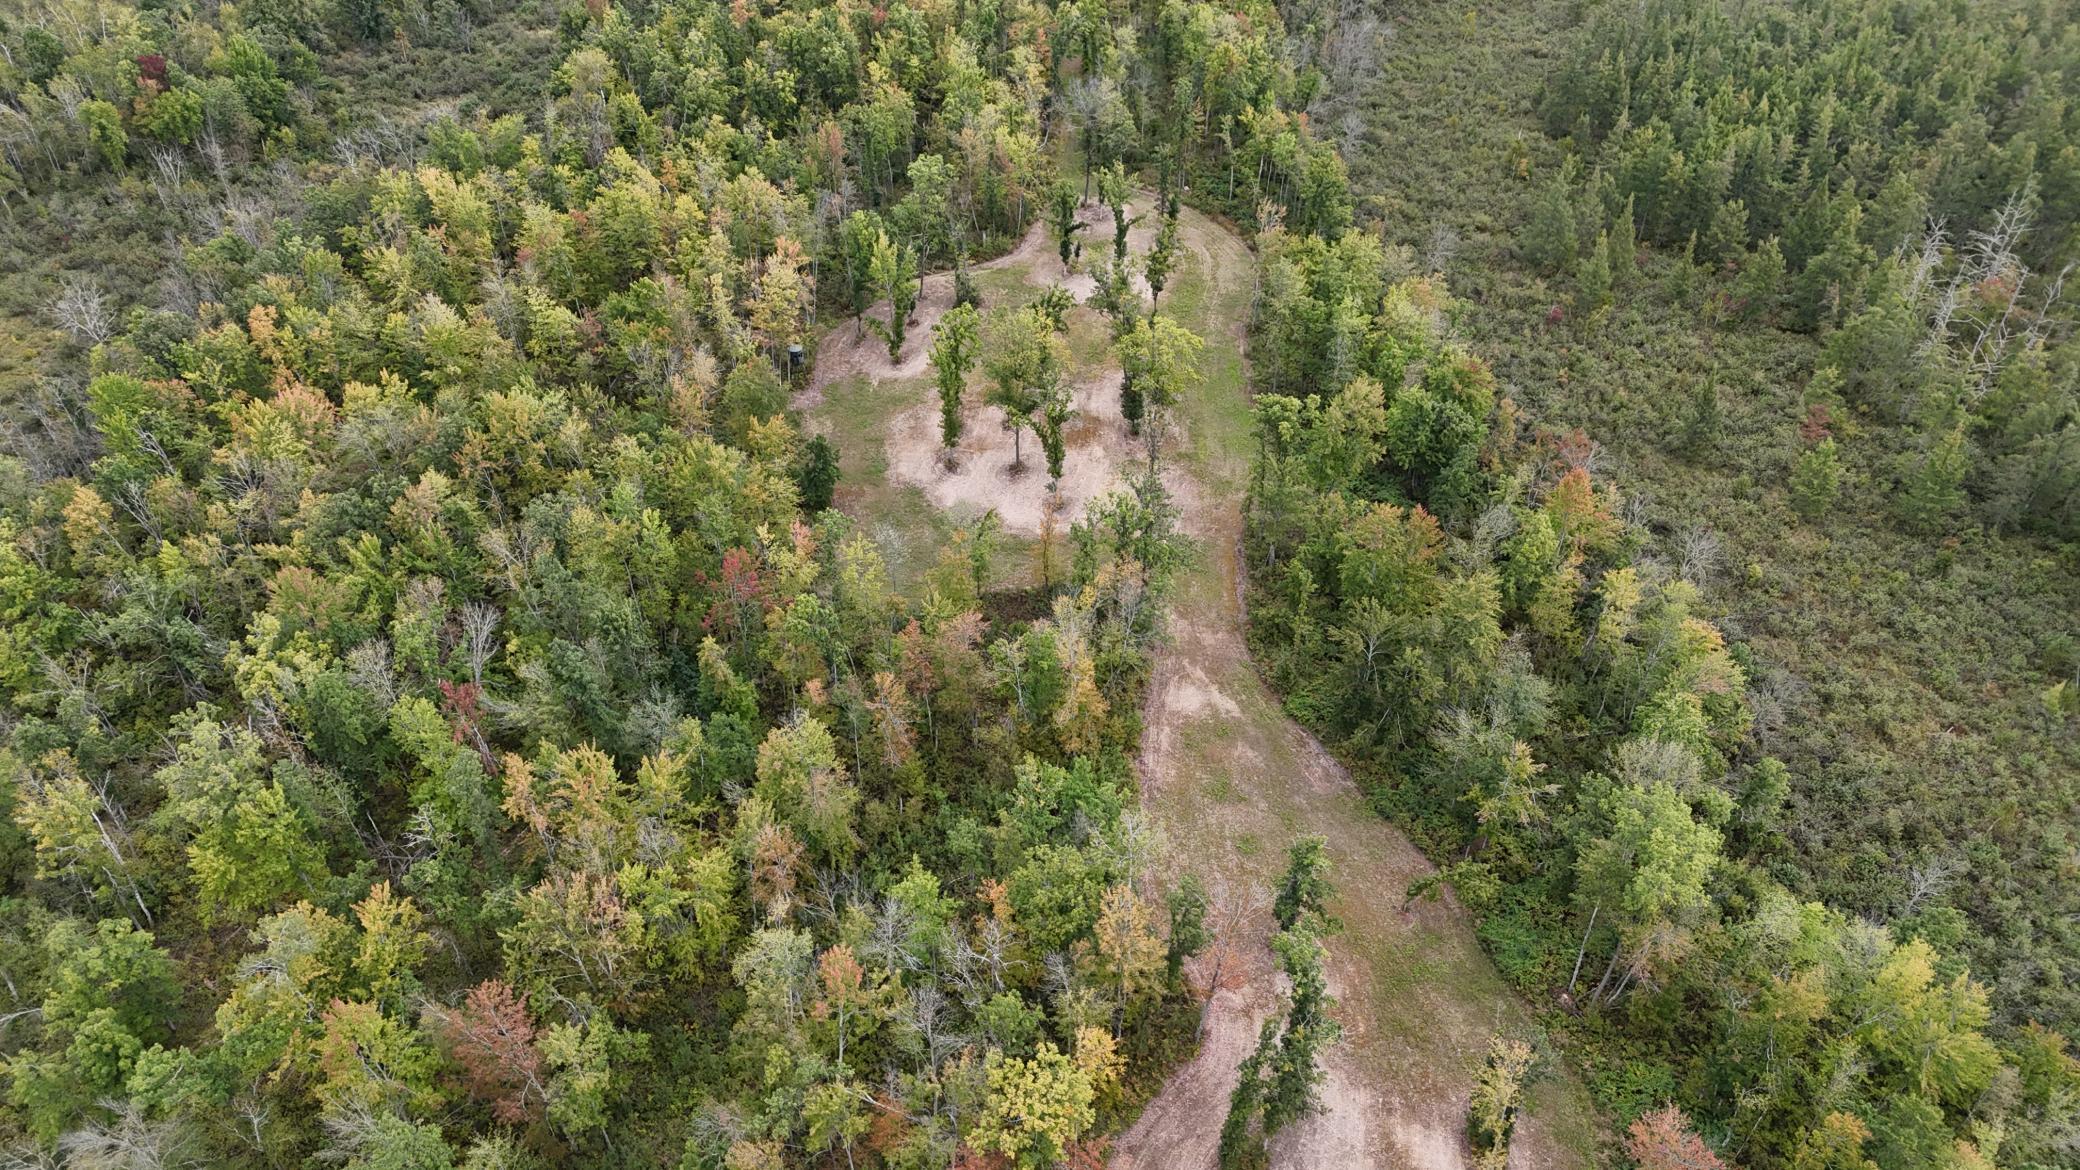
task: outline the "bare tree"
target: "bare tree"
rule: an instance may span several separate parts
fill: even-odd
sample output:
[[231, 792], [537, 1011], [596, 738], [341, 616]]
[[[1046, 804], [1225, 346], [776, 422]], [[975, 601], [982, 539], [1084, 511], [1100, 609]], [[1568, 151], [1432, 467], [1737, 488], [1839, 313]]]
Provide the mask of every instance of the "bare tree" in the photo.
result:
[[1425, 247], [1423, 266], [1425, 272], [1439, 274], [1445, 273], [1457, 253], [1461, 242], [1459, 234], [1450, 225], [1440, 224], [1433, 227]]
[[1679, 575], [1685, 580], [1701, 589], [1706, 587], [1716, 578], [1723, 554], [1723, 545], [1718, 535], [1708, 528], [1691, 528], [1678, 537], [1675, 551]]
[[[1905, 295], [1908, 302], [1919, 305], [1933, 285], [1934, 279], [1943, 262], [1947, 243], [1946, 222], [1940, 218], [1931, 218], [1926, 225], [1914, 257], [1908, 285]], [[1907, 248], [1903, 242], [1902, 253]]]
[[1642, 491], [1632, 491], [1623, 497], [1620, 507], [1620, 517], [1629, 527], [1643, 529], [1648, 527], [1653, 511], [1653, 498], [1649, 493]]
[[1991, 291], [1998, 297], [1998, 311], [1977, 322], [1978, 329], [1965, 359], [1971, 380], [1967, 391], [1975, 400], [1990, 387], [2011, 345], [2011, 323], [2031, 272], [2018, 256], [2019, 246], [2032, 227], [2033, 184], [2012, 195], [1987, 229], [1970, 233], [1957, 276], [1966, 286]]
[[355, 687], [385, 708], [395, 704], [399, 692], [390, 641], [384, 636], [374, 636], [358, 644], [350, 650], [347, 656], [348, 677]]
[[1954, 856], [1936, 855], [1925, 858], [1911, 867], [1908, 872], [1908, 891], [1900, 911], [1901, 917], [1909, 917], [1940, 896], [1965, 868]]
[[2068, 262], [2054, 279], [2042, 299], [2042, 303], [2030, 319], [2025, 331], [2022, 347], [2026, 352], [2044, 342], [2046, 332], [2059, 320], [2054, 311], [2061, 300], [2067, 279], [2076, 266], [2074, 262]]
[[57, 1154], [45, 1150], [31, 1142], [26, 1141], [0, 1150], [0, 1170], [63, 1170], [63, 1163]]
[[98, 434], [84, 423], [83, 387], [70, 380], [44, 380], [18, 396], [8, 417], [0, 418], [0, 449], [21, 458], [38, 480], [79, 473], [85, 471], [98, 452]]
[[107, 340], [114, 332], [114, 314], [105, 297], [88, 277], [70, 275], [65, 278], [59, 291], [47, 307], [47, 311], [54, 322], [79, 344], [97, 345]]
[[501, 615], [496, 607], [481, 601], [471, 601], [463, 607], [461, 613], [465, 650], [473, 683], [481, 687], [486, 666], [497, 651], [495, 637]]
[[162, 146], [151, 149], [149, 156], [152, 165], [151, 180], [156, 194], [163, 208], [174, 211], [182, 200], [187, 180], [187, 162], [184, 154], [178, 148]]
[[1312, 55], [1323, 74], [1325, 82], [1314, 104], [1318, 107], [1350, 107], [1365, 95], [1382, 72], [1382, 62], [1394, 37], [1394, 27], [1362, 0], [1340, 0], [1335, 14], [1322, 21], [1327, 30], [1318, 46], [1296, 45], [1303, 55]]
[[228, 198], [231, 191], [231, 157], [214, 125], [206, 126], [197, 143], [198, 148]]
[[1766, 666], [1751, 677], [1747, 694], [1753, 717], [1753, 725], [1758, 744], [1766, 746], [1774, 744], [1795, 715], [1804, 710], [1810, 701], [1811, 688], [1796, 675], [1780, 667]]
[[102, 1102], [109, 1115], [63, 1135], [57, 1142], [68, 1170], [169, 1170], [202, 1164], [190, 1135], [177, 1119], [151, 1120], [132, 1102]]

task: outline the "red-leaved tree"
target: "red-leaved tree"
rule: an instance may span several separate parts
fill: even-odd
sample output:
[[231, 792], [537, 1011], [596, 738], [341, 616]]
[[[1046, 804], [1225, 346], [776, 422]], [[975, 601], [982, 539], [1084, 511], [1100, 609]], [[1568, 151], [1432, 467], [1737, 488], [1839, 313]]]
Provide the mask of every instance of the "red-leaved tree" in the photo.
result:
[[1628, 1154], [1641, 1170], [1730, 1170], [1727, 1164], [1711, 1151], [1691, 1129], [1688, 1117], [1677, 1107], [1670, 1105], [1636, 1119], [1628, 1130], [1626, 1145]]
[[537, 1119], [548, 1099], [542, 1077], [543, 1057], [534, 1044], [535, 1029], [524, 1001], [505, 982], [492, 978], [472, 988], [460, 1010], [440, 1013], [441, 1030], [453, 1058], [463, 1068], [465, 1081], [472, 1098], [489, 1103], [499, 1121], [515, 1123]]

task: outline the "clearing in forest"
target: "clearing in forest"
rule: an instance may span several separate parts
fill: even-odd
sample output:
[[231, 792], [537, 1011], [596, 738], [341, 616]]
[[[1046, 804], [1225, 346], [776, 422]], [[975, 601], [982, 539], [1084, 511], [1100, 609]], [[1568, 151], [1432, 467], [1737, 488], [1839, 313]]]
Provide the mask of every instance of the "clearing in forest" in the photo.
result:
[[[1176, 1073], [1114, 1146], [1113, 1165], [1124, 1170], [1211, 1168], [1237, 1068], [1281, 991], [1269, 951], [1270, 893], [1290, 842], [1309, 833], [1327, 838], [1343, 931], [1328, 940], [1330, 981], [1347, 1037], [1328, 1056], [1322, 1111], [1282, 1132], [1271, 1147], [1275, 1167], [1398, 1167], [1451, 1170], [1469, 1162], [1464, 1133], [1468, 1096], [1491, 1034], [1525, 1032], [1532, 1018], [1480, 951], [1467, 915], [1448, 898], [1403, 909], [1403, 890], [1432, 867], [1404, 837], [1370, 810], [1344, 770], [1283, 712], [1247, 656], [1240, 542], [1251, 438], [1243, 328], [1253, 290], [1254, 259], [1236, 235], [1189, 209], [1181, 217], [1184, 254], [1161, 309], [1205, 339], [1204, 384], [1181, 401], [1164, 458], [1165, 478], [1197, 551], [1177, 581], [1167, 640], [1156, 653], [1140, 764], [1142, 801], [1177, 864], [1196, 872], [1213, 896], [1215, 941], [1193, 974], [1210, 993], [1200, 1052]], [[952, 470], [938, 455], [937, 402], [925, 358], [933, 325], [951, 304], [951, 276], [928, 276], [908, 341], [893, 364], [880, 338], [847, 322], [831, 328], [818, 351], [815, 379], [799, 400], [812, 430], [838, 442], [845, 476], [837, 501], [880, 541], [899, 577], [915, 572], [952, 527], [995, 507], [1009, 534], [1032, 538], [1045, 528], [1046, 473], [1028, 435], [1025, 474], [1007, 476], [1012, 438], [971, 384], [967, 431]], [[1071, 430], [1058, 532], [1145, 454], [1119, 417], [1118, 378], [1101, 315], [1081, 307], [1071, 314], [1069, 371], [1080, 416]], [[1591, 1166], [1598, 1134], [1586, 1091], [1563, 1070], [1534, 1084], [1512, 1148], [1512, 1167]], [[1067, 280], [1044, 229], [1036, 227], [1013, 252], [974, 270], [989, 307], [1020, 303], [1059, 281], [1084, 296], [1089, 280]], [[998, 559], [999, 573], [1026, 572], [1030, 546], [1013, 542]], [[1110, 218], [1088, 208], [1088, 246], [1104, 246]], [[1147, 220], [1129, 239], [1136, 255], [1146, 249]]]

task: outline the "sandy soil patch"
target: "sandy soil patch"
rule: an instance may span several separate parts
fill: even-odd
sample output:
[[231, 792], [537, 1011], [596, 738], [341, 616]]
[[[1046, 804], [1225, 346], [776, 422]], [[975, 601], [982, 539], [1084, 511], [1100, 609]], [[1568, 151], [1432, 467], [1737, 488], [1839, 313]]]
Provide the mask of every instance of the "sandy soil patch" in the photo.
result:
[[[1014, 467], [1014, 438], [999, 409], [981, 405], [981, 387], [971, 387], [965, 407], [963, 437], [950, 462], [940, 445], [938, 401], [931, 387], [920, 390], [922, 401], [891, 419], [886, 426], [886, 451], [890, 480], [918, 486], [935, 505], [966, 522], [994, 508], [1008, 532], [1027, 537], [1042, 533], [1049, 492], [1044, 453], [1030, 428], [1023, 437], [1024, 468]], [[1069, 522], [1081, 518], [1089, 503], [1123, 484], [1125, 473], [1146, 461], [1145, 443], [1131, 436], [1120, 410], [1117, 375], [1109, 375], [1076, 384], [1070, 393], [1076, 412], [1065, 431], [1066, 452], [1059, 494], [1058, 530], [1066, 533]]]
[[[953, 273], [937, 272], [926, 275], [898, 359], [890, 361], [885, 341], [871, 327], [861, 328], [848, 320], [831, 328], [818, 345], [809, 383], [795, 398], [794, 405], [805, 412], [819, 406], [826, 386], [861, 373], [876, 380], [916, 378], [927, 374], [931, 335], [939, 319], [952, 307]], [[1080, 270], [1066, 276], [1045, 223], [1037, 220], [1010, 252], [971, 267], [973, 273], [1007, 269], [1018, 271], [1027, 285], [1043, 289], [1059, 283], [1068, 288], [1080, 304], [1096, 287], [1088, 273]], [[1085, 257], [1109, 256], [1114, 228], [1109, 208], [1089, 202], [1078, 211]], [[1142, 195], [1129, 202], [1129, 213], [1141, 217], [1129, 230], [1129, 253], [1140, 257], [1152, 245], [1157, 225], [1152, 197]], [[870, 307], [863, 316], [884, 324], [889, 320], [890, 306], [884, 299]], [[1136, 275], [1136, 288], [1145, 298], [1149, 292], [1145, 279]], [[1184, 251], [1194, 248], [1188, 239]]]

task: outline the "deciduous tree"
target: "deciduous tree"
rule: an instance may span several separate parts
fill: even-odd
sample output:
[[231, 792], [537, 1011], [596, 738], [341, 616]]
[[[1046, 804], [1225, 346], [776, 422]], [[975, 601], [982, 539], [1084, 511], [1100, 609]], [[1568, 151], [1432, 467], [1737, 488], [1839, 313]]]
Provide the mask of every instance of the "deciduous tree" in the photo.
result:
[[949, 453], [956, 447], [961, 436], [963, 396], [967, 378], [977, 361], [980, 319], [976, 309], [969, 305], [957, 305], [943, 316], [936, 327], [930, 357], [940, 401], [941, 445]]
[[1014, 468], [1023, 468], [1021, 436], [1024, 429], [1037, 426], [1035, 416], [1059, 389], [1065, 350], [1045, 315], [1028, 307], [1002, 317], [983, 365], [994, 382], [988, 396], [988, 403], [1001, 409], [1014, 434]]

